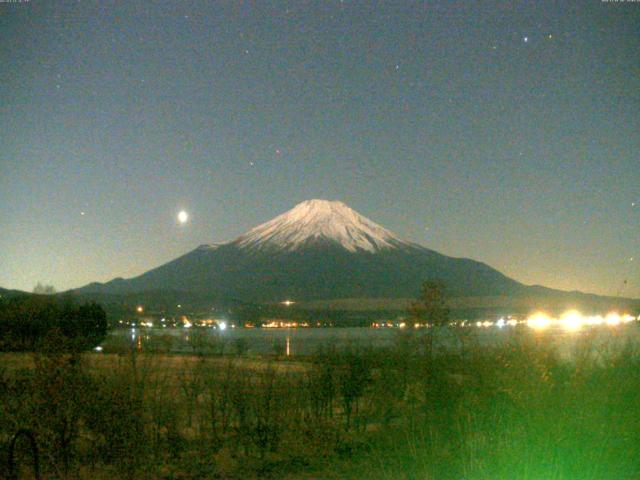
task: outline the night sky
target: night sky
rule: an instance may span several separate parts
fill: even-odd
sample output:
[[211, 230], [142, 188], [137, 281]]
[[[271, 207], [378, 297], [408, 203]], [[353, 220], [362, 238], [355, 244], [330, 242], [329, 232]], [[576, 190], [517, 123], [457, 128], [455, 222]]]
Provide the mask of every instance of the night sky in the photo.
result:
[[[403, 237], [449, 255], [476, 258], [527, 284], [640, 297], [640, 3], [609, 3], [598, 0], [543, 2], [360, 2], [331, 0], [312, 2], [193, 2], [189, 1], [63, 2], [32, 0], [26, 3], [0, 3], [0, 287], [30, 290], [39, 280], [62, 290], [92, 282], [137, 275], [205, 243], [226, 241], [309, 198], [338, 199]], [[176, 221], [182, 208], [191, 216], [185, 224]]]

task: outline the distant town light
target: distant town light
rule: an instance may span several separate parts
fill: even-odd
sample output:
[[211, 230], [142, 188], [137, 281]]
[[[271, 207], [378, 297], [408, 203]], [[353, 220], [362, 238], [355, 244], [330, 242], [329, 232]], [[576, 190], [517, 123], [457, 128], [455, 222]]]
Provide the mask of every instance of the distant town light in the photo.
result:
[[295, 303], [294, 301], [288, 299], [281, 302], [281, 303], [286, 306], [289, 306]]
[[138, 313], [142, 313], [144, 310], [143, 306], [139, 305], [140, 306], [137, 306], [136, 310]]
[[532, 328], [536, 330], [542, 330], [548, 327], [551, 323], [551, 319], [546, 313], [539, 312], [527, 318], [527, 325]]
[[567, 331], [576, 331], [580, 329], [584, 326], [595, 326], [605, 324], [612, 326], [617, 326], [623, 323], [635, 321], [636, 317], [627, 313], [621, 315], [617, 312], [609, 312], [606, 316], [596, 315], [585, 316], [580, 312], [576, 310], [569, 310], [564, 313], [558, 318], [553, 318], [543, 313], [537, 313], [531, 316], [527, 320], [527, 325], [532, 328], [539, 330], [544, 329], [550, 326], [557, 326], [562, 327]]
[[580, 329], [584, 323], [584, 319], [581, 313], [575, 310], [571, 310], [565, 313], [560, 317], [560, 322], [565, 329], [569, 331], [575, 331]]
[[222, 321], [218, 323], [218, 326], [220, 330], [226, 330], [227, 326], [226, 322]]
[[627, 323], [635, 320], [635, 317], [631, 315], [627, 314], [626, 314], [622, 316], [622, 321], [625, 323]]
[[606, 315], [605, 319], [606, 323], [611, 326], [615, 326], [619, 324], [622, 320], [620, 315], [616, 312], [612, 312]]
[[600, 315], [595, 315], [593, 316], [589, 316], [585, 319], [585, 323], [589, 325], [600, 325], [604, 322], [604, 318]]

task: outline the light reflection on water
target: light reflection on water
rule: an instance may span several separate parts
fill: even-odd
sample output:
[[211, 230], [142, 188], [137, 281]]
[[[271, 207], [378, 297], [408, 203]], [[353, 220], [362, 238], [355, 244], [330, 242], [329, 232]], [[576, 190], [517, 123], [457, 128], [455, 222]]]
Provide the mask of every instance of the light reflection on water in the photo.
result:
[[[350, 347], [381, 348], [393, 346], [401, 335], [425, 336], [427, 329], [418, 330], [391, 328], [346, 327], [342, 328], [242, 328], [219, 330], [208, 328], [152, 328], [118, 329], [111, 332], [103, 344], [105, 351], [110, 351], [116, 346], [131, 345], [142, 351], [153, 351], [158, 350], [185, 353], [207, 352], [214, 353], [235, 353], [241, 344], [244, 354], [271, 354], [291, 356], [312, 354], [323, 348], [345, 349]], [[571, 357], [577, 348], [582, 348], [587, 340], [594, 347], [600, 348], [626, 344], [640, 346], [640, 332], [636, 322], [614, 326], [602, 325], [573, 330], [553, 325], [541, 331], [521, 325], [509, 328], [498, 325], [488, 328], [441, 327], [435, 334], [435, 341], [441, 348], [454, 349], [472, 345], [487, 347], [502, 345], [512, 342], [527, 340], [552, 345], [564, 357]]]

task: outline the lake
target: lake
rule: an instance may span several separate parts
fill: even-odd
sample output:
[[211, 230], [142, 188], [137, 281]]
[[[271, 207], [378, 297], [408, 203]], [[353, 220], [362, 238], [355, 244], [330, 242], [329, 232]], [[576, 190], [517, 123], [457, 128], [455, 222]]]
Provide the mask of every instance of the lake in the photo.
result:
[[[113, 329], [102, 345], [104, 351], [125, 350], [132, 347], [142, 351], [162, 350], [177, 353], [193, 353], [197, 351], [212, 353], [239, 353], [251, 355], [275, 354], [289, 356], [314, 354], [321, 348], [345, 349], [350, 347], [367, 348], [383, 348], [393, 346], [401, 334], [406, 336], [408, 329], [391, 328], [228, 328], [224, 330], [209, 328], [143, 328]], [[542, 331], [531, 329], [527, 325], [478, 327], [474, 325], [465, 327], [442, 327], [435, 333], [436, 343], [447, 348], [458, 348], [462, 343], [486, 347], [502, 345], [510, 342], [531, 341], [554, 345], [563, 356], [574, 356], [576, 349], [587, 343], [599, 349], [620, 348], [625, 344], [640, 345], [640, 335], [637, 322], [613, 326], [603, 325], [582, 328], [576, 331], [570, 331], [557, 327], [551, 327]], [[412, 335], [425, 335], [427, 329], [416, 329]]]

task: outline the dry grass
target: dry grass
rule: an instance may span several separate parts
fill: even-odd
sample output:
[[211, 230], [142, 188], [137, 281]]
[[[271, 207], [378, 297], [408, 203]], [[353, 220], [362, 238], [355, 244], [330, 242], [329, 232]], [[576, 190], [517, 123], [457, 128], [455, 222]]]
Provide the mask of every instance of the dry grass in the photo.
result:
[[416, 334], [398, 338], [395, 348], [380, 350], [325, 351], [304, 361], [192, 355], [132, 354], [86, 354], [74, 363], [61, 354], [4, 354], [0, 356], [0, 446], [4, 447], [17, 427], [35, 431], [40, 444], [43, 468], [50, 478], [76, 479], [101, 478], [314, 478], [520, 480], [555, 479], [560, 480], [639, 479], [640, 419], [634, 409], [640, 402], [640, 354], [622, 343], [596, 349], [587, 337], [570, 362], [563, 358], [540, 337], [518, 339], [502, 347], [488, 348], [470, 344], [458, 352], [432, 356], [424, 347], [430, 343]]

